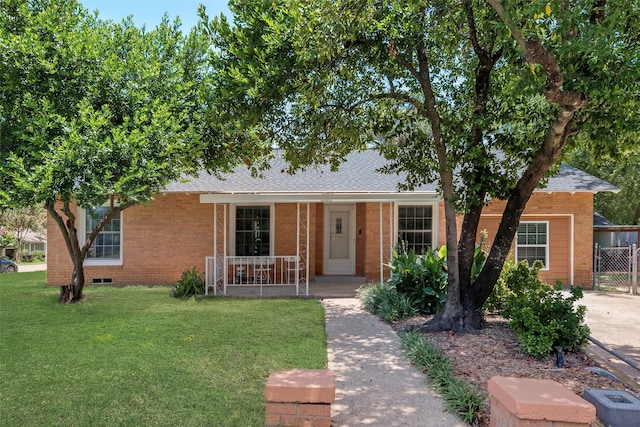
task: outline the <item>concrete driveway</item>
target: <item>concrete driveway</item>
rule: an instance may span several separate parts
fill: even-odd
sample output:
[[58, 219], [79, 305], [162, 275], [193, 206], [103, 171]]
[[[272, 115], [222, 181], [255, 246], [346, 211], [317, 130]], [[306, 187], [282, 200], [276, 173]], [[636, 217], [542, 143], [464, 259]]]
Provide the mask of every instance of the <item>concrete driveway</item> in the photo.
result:
[[[594, 291], [584, 291], [584, 298], [577, 302], [587, 307], [586, 322], [591, 330], [591, 336], [602, 343], [607, 347], [620, 353], [640, 366], [640, 296], [610, 292]], [[615, 374], [626, 383], [631, 382], [628, 386], [640, 392], [640, 371], [634, 369], [591, 342], [586, 351], [604, 368]]]

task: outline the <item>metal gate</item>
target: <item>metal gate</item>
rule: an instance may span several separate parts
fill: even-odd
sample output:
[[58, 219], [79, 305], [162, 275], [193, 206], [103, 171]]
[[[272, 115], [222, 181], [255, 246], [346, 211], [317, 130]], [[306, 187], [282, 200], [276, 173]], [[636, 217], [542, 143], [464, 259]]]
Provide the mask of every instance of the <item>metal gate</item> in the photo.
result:
[[596, 244], [594, 248], [594, 266], [593, 289], [615, 291], [630, 293], [637, 295], [638, 272], [638, 265], [640, 262], [640, 252], [636, 245], [625, 247], [602, 247]]

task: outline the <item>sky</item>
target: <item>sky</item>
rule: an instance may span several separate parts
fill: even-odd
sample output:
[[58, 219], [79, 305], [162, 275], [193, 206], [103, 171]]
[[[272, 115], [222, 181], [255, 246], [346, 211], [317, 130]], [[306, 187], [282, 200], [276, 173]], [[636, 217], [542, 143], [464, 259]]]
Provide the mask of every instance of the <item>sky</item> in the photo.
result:
[[80, 0], [83, 6], [91, 12], [99, 10], [99, 18], [107, 20], [120, 21], [131, 14], [137, 27], [145, 25], [148, 31], [159, 24], [164, 13], [167, 12], [172, 22], [175, 17], [179, 16], [182, 22], [182, 29], [187, 30], [196, 25], [199, 19], [197, 13], [199, 4], [205, 5], [208, 15], [212, 17], [223, 13], [227, 16], [231, 15], [227, 6], [228, 0]]

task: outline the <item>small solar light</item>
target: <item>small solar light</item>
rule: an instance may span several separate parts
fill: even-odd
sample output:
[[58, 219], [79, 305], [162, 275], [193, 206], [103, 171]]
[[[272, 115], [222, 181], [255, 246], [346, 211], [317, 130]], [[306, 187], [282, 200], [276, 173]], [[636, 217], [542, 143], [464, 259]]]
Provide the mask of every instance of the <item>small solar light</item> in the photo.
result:
[[558, 368], [562, 368], [563, 367], [565, 362], [564, 359], [564, 355], [561, 347], [559, 346], [555, 346], [556, 354], [556, 365]]

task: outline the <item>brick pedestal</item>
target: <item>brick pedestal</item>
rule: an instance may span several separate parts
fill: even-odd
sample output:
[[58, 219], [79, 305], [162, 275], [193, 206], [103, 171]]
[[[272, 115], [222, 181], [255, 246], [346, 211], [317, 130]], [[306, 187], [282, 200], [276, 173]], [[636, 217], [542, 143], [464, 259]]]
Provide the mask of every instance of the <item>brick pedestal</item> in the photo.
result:
[[491, 427], [587, 427], [596, 420], [596, 411], [594, 406], [557, 382], [550, 380], [502, 377], [492, 377], [488, 385], [491, 402]]
[[265, 387], [265, 426], [326, 427], [331, 427], [331, 405], [335, 399], [335, 381], [333, 372], [328, 370], [289, 370], [272, 372], [269, 377]]

